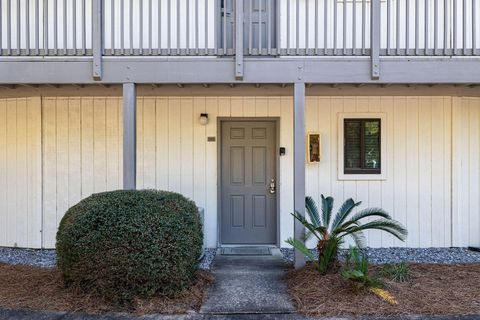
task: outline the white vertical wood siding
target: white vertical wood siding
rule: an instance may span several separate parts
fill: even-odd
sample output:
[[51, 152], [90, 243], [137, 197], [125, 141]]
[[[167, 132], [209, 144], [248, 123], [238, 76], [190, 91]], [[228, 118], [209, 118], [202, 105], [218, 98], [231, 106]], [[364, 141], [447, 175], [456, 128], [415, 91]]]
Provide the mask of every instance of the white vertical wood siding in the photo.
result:
[[43, 168], [44, 172], [43, 185], [43, 224], [44, 229], [43, 246], [49, 248], [54, 247], [57, 227], [67, 209], [93, 193], [119, 189], [122, 185], [122, 137], [121, 98], [43, 98]]
[[13, 246], [37, 248], [41, 247], [42, 214], [42, 195], [41, 138], [41, 104], [40, 97], [34, 98], [8, 99], [0, 99], [0, 246]]
[[480, 98], [454, 98], [453, 104], [456, 111], [454, 114], [452, 123], [453, 129], [453, 165], [452, 170], [454, 178], [452, 187], [453, 197], [453, 210], [452, 214], [453, 220], [452, 230], [453, 234], [453, 246], [480, 246]]
[[[332, 195], [338, 203], [349, 197], [363, 201], [363, 206], [381, 206], [406, 225], [410, 233], [408, 241], [404, 244], [384, 234], [369, 231], [368, 246], [450, 247], [450, 246], [480, 245], [480, 98], [424, 97], [377, 97], [307, 97], [306, 113], [307, 131], [322, 133], [322, 156], [320, 164], [306, 164], [306, 192], [318, 201], [321, 194]], [[122, 182], [122, 119], [120, 98], [88, 97], [45, 97], [41, 106], [40, 98], [16, 99], [0, 99], [0, 246], [53, 247], [57, 227], [66, 209], [92, 193], [121, 188]], [[293, 144], [292, 97], [139, 97], [138, 102], [138, 187], [177, 191], [193, 199], [206, 213], [206, 242], [209, 247], [217, 246], [217, 142], [207, 142], [207, 137], [217, 137], [217, 117], [274, 117], [279, 119], [280, 146], [287, 148], [286, 155], [279, 158], [280, 244], [293, 233], [293, 221], [289, 213], [293, 210], [292, 157]], [[340, 181], [337, 176], [338, 116], [342, 112], [380, 112], [388, 114], [382, 129], [387, 130], [387, 179], [382, 181]], [[198, 123], [199, 114], [208, 112], [210, 121], [206, 127]], [[40, 232], [43, 227], [43, 243]]]

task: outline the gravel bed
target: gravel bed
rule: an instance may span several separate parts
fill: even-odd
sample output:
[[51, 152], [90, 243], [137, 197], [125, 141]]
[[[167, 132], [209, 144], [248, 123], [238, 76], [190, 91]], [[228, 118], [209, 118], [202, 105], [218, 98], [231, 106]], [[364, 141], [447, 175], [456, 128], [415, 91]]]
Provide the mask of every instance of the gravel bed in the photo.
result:
[[[377, 264], [398, 263], [402, 262], [419, 263], [453, 264], [480, 263], [480, 252], [472, 251], [466, 248], [397, 248], [366, 248], [362, 250], [367, 254], [370, 263]], [[285, 248], [281, 248], [284, 260], [287, 262], [293, 262], [293, 249]], [[340, 255], [340, 259], [343, 260], [349, 250], [341, 250]], [[316, 249], [311, 249], [312, 253], [317, 257], [318, 255]]]
[[[0, 263], [3, 263], [15, 265], [29, 265], [39, 267], [54, 267], [56, 264], [56, 254], [55, 250], [46, 250], [30, 249], [12, 248], [0, 247]], [[209, 270], [216, 253], [216, 248], [206, 248], [202, 259], [199, 266], [200, 269]]]

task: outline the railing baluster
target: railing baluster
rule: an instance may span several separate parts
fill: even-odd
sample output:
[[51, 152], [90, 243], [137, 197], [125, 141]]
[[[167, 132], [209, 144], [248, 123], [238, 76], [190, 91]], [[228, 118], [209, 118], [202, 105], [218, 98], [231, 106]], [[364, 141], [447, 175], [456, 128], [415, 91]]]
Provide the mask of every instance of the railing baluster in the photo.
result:
[[327, 55], [328, 45], [328, 1], [330, 0], [324, 0], [324, 55]]
[[300, 20], [300, 13], [299, 0], [295, 0], [296, 2], [296, 24], [295, 22], [296, 28], [296, 55], [299, 55], [300, 44], [299, 40], [300, 36]]
[[434, 0], [434, 50], [433, 54], [436, 55], [437, 55], [438, 51], [438, 31], [439, 27], [438, 10], [438, 1], [440, 0]]
[[429, 5], [429, 0], [425, 0], [425, 31], [424, 29], [425, 33], [425, 55], [428, 55], [429, 53]]
[[[367, 24], [366, 17], [366, 0], [362, 0], [362, 55], [365, 55], [366, 53], [366, 22]], [[387, 31], [387, 37], [389, 37], [389, 33]], [[389, 21], [388, 20], [388, 16], [387, 17], [387, 21]], [[388, 25], [388, 23], [389, 22], [387, 22], [387, 27]], [[388, 39], [387, 42], [388, 44]], [[391, 0], [387, 0], [389, 1]]]
[[463, 0], [463, 17], [462, 15], [463, 23], [463, 28], [462, 32], [463, 38], [463, 55], [466, 55], [467, 53], [467, 31], [466, 33], [467, 27], [467, 15], [466, 11], [467, 5], [467, 0]]
[[158, 0], [158, 5], [157, 9], [158, 13], [157, 20], [158, 23], [157, 28], [157, 45], [158, 55], [161, 55], [162, 49], [161, 51], [162, 45], [161, 46], [162, 32], [162, 26], [161, 28], [162, 20], [162, 1], [160, 0]]
[[120, 15], [120, 51], [123, 56], [125, 53], [125, 22], [124, 24], [125, 19], [124, 14], [125, 14], [124, 9], [124, 0], [121, 0]]
[[311, 1], [305, 1], [305, 6], [306, 4], [305, 11], [306, 18], [305, 21], [305, 55], [308, 55], [309, 41], [309, 2]]
[[[0, 56], [4, 55], [3, 54], [3, 38], [2, 34], [3, 32], [3, 28], [0, 28]], [[0, 27], [3, 26], [3, 1], [0, 1]]]
[[12, 54], [11, 47], [11, 31], [12, 33], [11, 26], [11, 0], [7, 0], [7, 6], [6, 10], [7, 20], [7, 55], [11, 55]]
[[[143, 53], [143, 40], [144, 36], [143, 27], [143, 4], [144, 0], [138, 0], [139, 6], [139, 54], [142, 55]], [[178, 1], [177, 4], [178, 6]]]
[[87, 0], [82, 0], [82, 43], [83, 55], [86, 55], [87, 50], [86, 39], [86, 5], [85, 1]]
[[352, 12], [352, 31], [353, 35], [352, 42], [352, 55], [356, 55], [357, 54], [356, 51], [356, 0], [352, 0], [352, 7], [353, 5]]
[[[26, 31], [25, 35], [26, 41], [26, 55], [30, 55], [30, 7], [30, 0], [27, 0], [26, 2], [26, 6], [25, 13], [26, 17], [25, 21], [26, 25]], [[0, 35], [0, 56], [1, 54], [1, 37]], [[0, 16], [1, 14], [1, 8], [0, 10]], [[0, 26], [2, 25], [0, 20]], [[0, 5], [1, 7], [1, 3]], [[1, 30], [0, 32], [1, 34]]]
[[318, 45], [319, 29], [318, 31], [319, 25], [319, 17], [318, 10], [319, 12], [318, 0], [315, 0], [315, 30], [314, 34], [315, 38], [315, 49], [314, 54], [317, 55], [318, 55], [318, 51], [319, 47]]
[[148, 5], [148, 15], [149, 35], [149, 55], [152, 55], [152, 40], [153, 36], [152, 19], [152, 0], [149, 0]]
[[176, 29], [177, 49], [177, 55], [181, 54], [180, 53], [181, 42], [179, 41], [181, 40], [180, 35], [180, 0], [177, 0], [176, 7], [176, 14], [177, 12], [176, 19], [177, 25]]
[[114, 55], [115, 53], [115, 1], [117, 0], [111, 0], [111, 41], [111, 54]]
[[130, 55], [133, 55], [134, 53], [133, 40], [133, 0], [130, 0], [129, 3], [129, 35]]
[[171, 0], [168, 0], [167, 5], [167, 55], [170, 55], [171, 53], [171, 13], [172, 15], [171, 8]]
[[48, 45], [48, 19], [48, 0], [44, 0], [44, 18], [43, 16], [44, 22], [44, 55], [48, 55], [49, 54]]
[[17, 1], [16, 6], [17, 9], [16, 12], [17, 35], [16, 39], [17, 45], [17, 49], [16, 54], [19, 55], [20, 55], [21, 43], [21, 26], [20, 21], [21, 23], [20, 15], [21, 5], [20, 1]]
[[444, 41], [443, 46], [444, 46], [443, 50], [443, 54], [446, 55], [447, 55], [448, 42], [448, 33], [449, 27], [448, 29], [449, 23], [449, 15], [448, 4], [448, 0], [444, 0], [444, 17], [443, 36]]
[[[195, 0], [195, 23], [194, 27], [195, 31], [195, 54], [199, 55], [199, 43], [198, 38], [199, 34], [198, 31], [200, 27], [198, 19], [199, 18], [198, 11], [198, 1], [200, 0]], [[206, 55], [207, 53], [207, 49], [205, 53]]]
[[290, 54], [290, 37], [291, 19], [290, 7], [291, 8], [290, 0], [287, 0], [287, 54]]
[[410, 33], [410, 0], [406, 0], [406, 30], [405, 49], [405, 55], [409, 55], [409, 51]]
[[400, 25], [401, 21], [401, 17], [400, 0], [396, 0], [396, 46], [396, 55], [400, 55], [400, 44], [401, 30]]
[[[205, 0], [205, 52], [208, 52], [208, 6], [209, 0]], [[214, 51], [216, 56], [218, 53], [218, 45], [217, 41], [219, 40], [218, 37], [218, 30], [217, 26], [214, 26]], [[219, 8], [219, 6], [216, 7]]]
[[[73, 23], [72, 30], [72, 38], [73, 46], [72, 44], [73, 50], [73, 54], [76, 55], [77, 53], [77, 28], [76, 10], [77, 2], [78, 1], [74, 0], [72, 2], [72, 25]], [[68, 52], [68, 38], [67, 29], [65, 29], [65, 33], [67, 34], [67, 41], [65, 45], [66, 47], [66, 52]]]
[[[271, 50], [272, 38], [271, 31], [272, 27], [271, 10], [272, 6], [271, 5], [271, 0], [266, 0], [267, 9], [266, 7], [267, 13], [267, 17], [268, 19], [266, 27], [267, 29], [267, 54], [270, 55], [271, 55]], [[238, 0], [236, 1], [240, 1], [242, 0]]]
[[262, 14], [262, 0], [258, 1], [258, 13], [259, 17], [258, 28], [258, 55], [261, 55], [262, 53]]
[[189, 31], [190, 27], [190, 10], [189, 6], [190, 0], [186, 0], [186, 55], [189, 55], [189, 49], [190, 43], [189, 45], [190, 38], [190, 34], [189, 36], [190, 30]]
[[458, 12], [457, 7], [457, 1], [455, 0], [453, 2], [453, 12], [454, 10], [453, 17], [453, 55], [456, 55], [457, 53], [457, 16]]
[[53, 3], [53, 23], [54, 49], [54, 54], [57, 55], [58, 55], [58, 31], [57, 14], [58, 0], [54, 0]]
[[391, 15], [391, 1], [393, 0], [387, 0], [387, 55], [390, 55], [391, 53], [391, 32], [392, 34], [391, 27], [392, 22]]
[[[252, 19], [253, 11], [253, 1], [251, 0], [249, 0], [249, 15], [248, 19], [249, 29], [249, 43], [248, 41], [249, 46], [248, 51], [249, 55], [252, 55], [253, 37], [253, 23]], [[224, 32], [224, 36], [226, 40], [226, 35]]]
[[63, 54], [66, 55], [67, 55], [67, 25], [66, 21], [67, 17], [67, 2], [63, 0], [62, 20], [63, 20], [62, 26], [63, 44]]
[[476, 0], [472, 0], [472, 55], [477, 55], [477, 35], [476, 30], [477, 26], [476, 22], [477, 14]]
[[40, 30], [39, 21], [39, 0], [35, 0], [35, 50], [36, 50], [35, 54], [38, 55], [40, 54], [39, 35], [39, 28]]
[[334, 11], [333, 24], [334, 24], [333, 29], [333, 54], [336, 55], [337, 53], [337, 15], [337, 11], [338, 1], [336, 0], [334, 0], [333, 4], [334, 8], [333, 7]]
[[346, 39], [347, 27], [347, 1], [345, 0], [343, 2], [343, 16], [342, 20], [343, 24], [342, 30], [343, 32], [343, 36], [342, 40], [343, 44], [343, 55], [346, 55], [346, 46], [347, 46], [346, 42], [347, 38]]
[[420, 31], [419, 12], [420, 9], [419, 0], [415, 0], [415, 55], [418, 55], [419, 53], [419, 42], [420, 36], [419, 38]]

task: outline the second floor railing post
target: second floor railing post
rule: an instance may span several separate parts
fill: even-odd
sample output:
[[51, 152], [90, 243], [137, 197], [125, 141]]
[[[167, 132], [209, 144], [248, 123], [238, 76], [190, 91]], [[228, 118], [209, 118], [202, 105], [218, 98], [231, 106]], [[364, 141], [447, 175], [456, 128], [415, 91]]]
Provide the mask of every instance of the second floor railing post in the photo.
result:
[[380, 77], [380, 57], [381, 25], [381, 0], [372, 0], [371, 3], [371, 65], [371, 78], [374, 80], [378, 80]]
[[244, 20], [243, 9], [243, 0], [236, 0], [235, 3], [235, 63], [235, 78], [238, 80], [242, 80], [244, 75], [243, 56], [243, 24]]
[[93, 78], [96, 80], [102, 80], [102, 66], [103, 44], [103, 0], [93, 0], [92, 15], [92, 45], [93, 67]]

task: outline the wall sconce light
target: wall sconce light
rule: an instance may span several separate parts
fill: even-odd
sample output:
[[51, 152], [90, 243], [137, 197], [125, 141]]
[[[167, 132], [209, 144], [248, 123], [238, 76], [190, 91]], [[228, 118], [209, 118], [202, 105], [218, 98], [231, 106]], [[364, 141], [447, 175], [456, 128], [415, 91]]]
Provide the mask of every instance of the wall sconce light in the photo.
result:
[[207, 125], [209, 121], [208, 116], [208, 114], [206, 113], [202, 113], [200, 114], [199, 123], [202, 125]]

